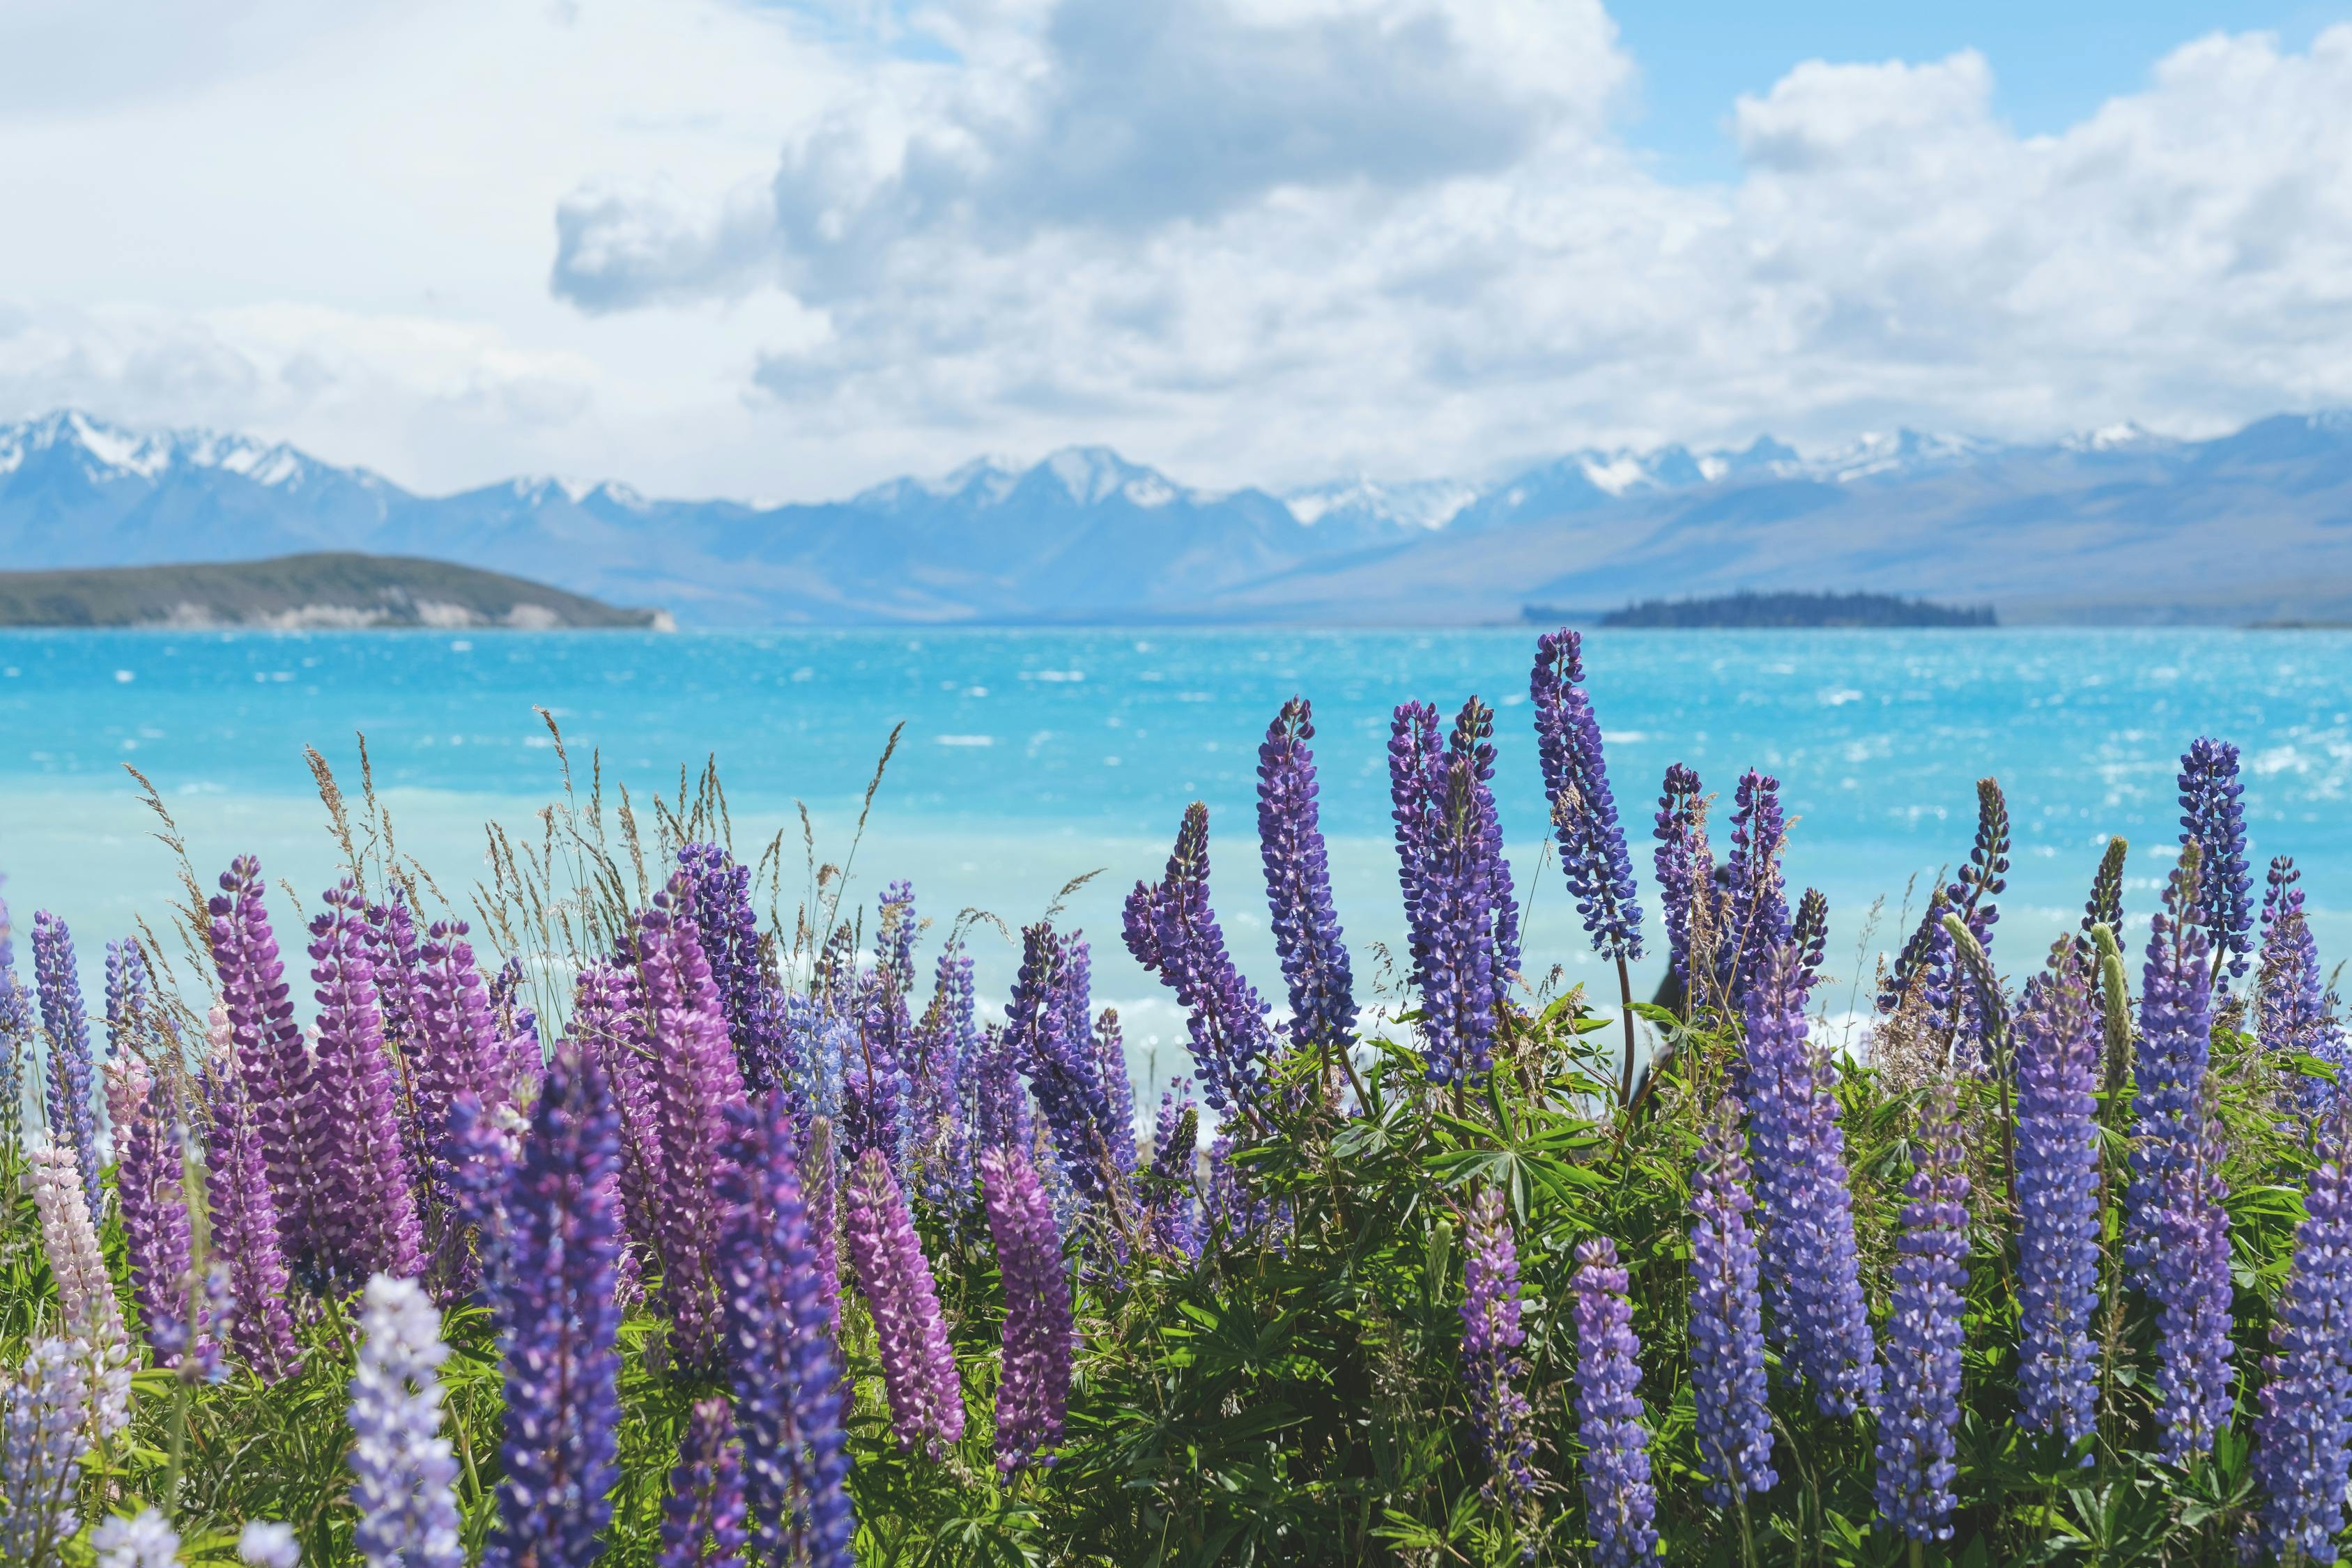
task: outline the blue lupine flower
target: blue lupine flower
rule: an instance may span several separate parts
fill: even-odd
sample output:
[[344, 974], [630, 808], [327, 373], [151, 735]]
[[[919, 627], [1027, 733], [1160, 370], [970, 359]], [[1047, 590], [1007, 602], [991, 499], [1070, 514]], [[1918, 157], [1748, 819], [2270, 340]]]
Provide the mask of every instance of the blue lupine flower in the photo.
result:
[[696, 922], [748, 1090], [757, 1093], [773, 1086], [782, 1076], [784, 1048], [781, 993], [765, 977], [757, 918], [751, 896], [751, 871], [716, 843], [690, 843], [681, 847], [677, 859], [688, 880], [684, 910]]
[[1488, 1187], [1478, 1194], [1465, 1214], [1465, 1298], [1461, 1309], [1464, 1373], [1473, 1420], [1492, 1474], [1485, 1488], [1489, 1498], [1514, 1499], [1534, 1490], [1531, 1405], [1517, 1384], [1527, 1370], [1518, 1352], [1524, 1343], [1516, 1242], [1501, 1190]]
[[1727, 1100], [1709, 1125], [1694, 1195], [1689, 1341], [1697, 1441], [1707, 1500], [1718, 1507], [1731, 1507], [1741, 1490], [1768, 1491], [1775, 1483], [1759, 1290], [1759, 1254], [1746, 1216], [1754, 1206], [1738, 1123], [1744, 1110], [1737, 1100]]
[[2266, 1383], [2259, 1396], [2252, 1468], [2262, 1497], [2264, 1543], [2284, 1561], [2297, 1553], [2309, 1562], [2330, 1564], [2337, 1560], [2336, 1539], [2345, 1523], [2347, 1476], [2352, 1476], [2352, 1366], [2344, 1351], [2352, 1331], [2352, 1181], [2348, 1181], [2344, 1127], [2339, 1121], [2324, 1134], [2323, 1162], [2312, 1175], [2305, 1196], [2306, 1217], [2298, 1228], [2294, 1264], [2273, 1324], [2273, 1352], [2265, 1362]]
[[[1696, 993], [1695, 968], [1712, 976], [1711, 948], [1717, 936], [1713, 903], [1715, 866], [1705, 826], [1706, 804], [1698, 774], [1678, 762], [1666, 770], [1653, 836], [1656, 841], [1654, 860], [1669, 942], [1670, 963], [1675, 975]], [[1711, 950], [1694, 964], [1693, 944]]]
[[1125, 943], [1141, 968], [1159, 973], [1188, 1013], [1189, 1044], [1209, 1105], [1224, 1112], [1255, 1113], [1275, 1041], [1266, 1005], [1234, 965], [1209, 898], [1208, 816], [1204, 803], [1188, 806], [1161, 883], [1138, 883], [1125, 901]]
[[2226, 971], [2232, 978], [2243, 975], [2252, 946], [2253, 907], [2238, 748], [2228, 742], [2200, 736], [2183, 755], [2178, 780], [2184, 844], [2195, 843], [2201, 858], [2197, 890], [2198, 919], [2215, 943], [2217, 965], [2226, 957]]
[[2167, 1174], [2192, 1162], [2198, 1133], [2196, 1116], [2210, 1054], [2212, 1011], [2209, 934], [2198, 921], [2202, 867], [2199, 848], [2185, 844], [2179, 863], [2168, 879], [2162, 909], [2153, 919], [2142, 983], [2141, 1039], [2134, 1059], [2136, 1135], [2131, 1152], [2126, 1258], [2136, 1277], [2144, 1280]]
[[1951, 1089], [1944, 1084], [1934, 1089], [1923, 1112], [1916, 1165], [1906, 1191], [1891, 1310], [1883, 1344], [1885, 1376], [1878, 1403], [1875, 1489], [1879, 1516], [1913, 1541], [1950, 1540], [1963, 1333], [1961, 1317], [1967, 1279], [1969, 1184]]
[[1723, 938], [1717, 955], [1718, 993], [1738, 1006], [1777, 952], [1791, 940], [1791, 922], [1781, 862], [1787, 829], [1776, 779], [1751, 769], [1741, 776], [1735, 792], [1731, 848], [1726, 869], [1727, 891]]
[[1655, 1502], [1639, 1385], [1638, 1342], [1632, 1330], [1627, 1271], [1620, 1266], [1613, 1241], [1604, 1237], [1580, 1244], [1571, 1285], [1578, 1348], [1576, 1406], [1578, 1435], [1584, 1447], [1582, 1484], [1596, 1568], [1632, 1568], [1653, 1560], [1656, 1552]]
[[65, 922], [47, 910], [37, 911], [32, 942], [39, 1006], [50, 1047], [47, 1094], [51, 1134], [72, 1147], [92, 1217], [103, 1215], [102, 1162], [96, 1137], [95, 1063], [71, 935]]
[[1274, 720], [1259, 750], [1258, 821], [1272, 926], [1292, 1010], [1290, 1038], [1330, 1057], [1351, 1049], [1357, 1037], [1350, 959], [1332, 900], [1326, 844], [1319, 826], [1317, 772], [1307, 742], [1315, 734], [1310, 708], [1305, 698], [1293, 698]]
[[2196, 1117], [2200, 1131], [2184, 1163], [2169, 1166], [2163, 1173], [2147, 1289], [2157, 1316], [2156, 1374], [2161, 1454], [2167, 1462], [2182, 1466], [2210, 1450], [2218, 1433], [2229, 1425], [2231, 1406], [2231, 1362], [2232, 1319], [2230, 1230], [2220, 1169], [2221, 1154], [2210, 1115], [2200, 1107]]
[[2094, 1430], [2096, 1387], [2092, 1318], [2097, 1300], [2100, 1255], [2099, 1135], [2095, 1117], [2102, 1049], [2101, 1023], [2089, 997], [2089, 977], [2072, 940], [2061, 939], [2044, 973], [2029, 982], [2016, 1021], [2015, 1191], [2021, 1221], [2017, 1279], [2020, 1305], [2019, 1420], [2023, 1426], [2077, 1442]]
[[1540, 638], [1531, 678], [1531, 694], [1542, 776], [1564, 874], [1593, 947], [1606, 959], [1628, 961], [1641, 957], [1641, 910], [1625, 839], [1608, 780], [1600, 728], [1582, 682], [1580, 636], [1564, 628]]

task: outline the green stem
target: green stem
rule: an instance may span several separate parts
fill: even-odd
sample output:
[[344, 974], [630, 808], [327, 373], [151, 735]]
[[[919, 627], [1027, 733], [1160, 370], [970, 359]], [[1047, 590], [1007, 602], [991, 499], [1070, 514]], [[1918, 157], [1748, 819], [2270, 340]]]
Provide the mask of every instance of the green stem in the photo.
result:
[[1624, 1040], [1623, 1058], [1619, 1088], [1620, 1108], [1629, 1107], [1632, 1100], [1634, 1057], [1636, 1047], [1635, 1024], [1627, 960], [1622, 952], [1616, 957], [1615, 965], [1620, 983], [1622, 1013]]

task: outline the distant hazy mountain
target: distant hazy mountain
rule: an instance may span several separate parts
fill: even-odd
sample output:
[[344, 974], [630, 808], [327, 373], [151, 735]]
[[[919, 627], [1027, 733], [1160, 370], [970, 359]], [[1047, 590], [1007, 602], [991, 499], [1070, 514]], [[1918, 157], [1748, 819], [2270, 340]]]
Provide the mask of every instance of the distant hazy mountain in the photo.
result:
[[366, 470], [332, 468], [286, 447], [199, 432], [134, 432], [67, 411], [0, 429], [0, 565], [56, 567], [247, 559], [320, 549], [433, 557], [531, 578], [611, 602], [665, 605], [688, 624], [918, 622], [1242, 622], [1465, 624], [1515, 621], [1530, 604], [1595, 614], [1641, 599], [1756, 591], [1865, 591], [1995, 605], [2004, 622], [2352, 620], [2352, 415], [2273, 416], [2219, 440], [2184, 443], [2123, 426], [2047, 445], [2016, 446], [1903, 431], [1809, 457], [1765, 437], [1740, 450], [1577, 451], [1495, 483], [1346, 479], [1288, 492], [1196, 490], [1102, 448], [1068, 448], [1026, 469], [978, 461], [936, 480], [900, 479], [837, 502], [779, 506], [648, 500], [624, 487], [523, 479], [446, 497], [418, 497]]

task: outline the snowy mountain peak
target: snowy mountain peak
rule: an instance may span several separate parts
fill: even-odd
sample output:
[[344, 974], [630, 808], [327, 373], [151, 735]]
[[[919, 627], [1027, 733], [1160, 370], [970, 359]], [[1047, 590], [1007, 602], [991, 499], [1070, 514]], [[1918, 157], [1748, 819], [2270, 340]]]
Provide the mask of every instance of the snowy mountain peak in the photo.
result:
[[1480, 496], [1478, 486], [1445, 479], [1384, 482], [1360, 476], [1355, 479], [1289, 492], [1281, 499], [1295, 519], [1307, 527], [1327, 521], [1394, 524], [1421, 529], [1439, 529]]
[[1117, 495], [1146, 510], [1160, 507], [1192, 494], [1152, 469], [1131, 464], [1108, 447], [1067, 447], [1050, 455], [1038, 468], [1059, 482], [1071, 500], [1083, 506], [1097, 505]]
[[[290, 446], [200, 429], [143, 431], [126, 428], [77, 410], [60, 410], [37, 418], [0, 426], [0, 474], [11, 473], [38, 457], [79, 458], [85, 476], [94, 481], [130, 478], [153, 483], [177, 468], [218, 469], [270, 488], [295, 484], [324, 468]], [[366, 483], [378, 482], [362, 470], [351, 470], [349, 477]]]

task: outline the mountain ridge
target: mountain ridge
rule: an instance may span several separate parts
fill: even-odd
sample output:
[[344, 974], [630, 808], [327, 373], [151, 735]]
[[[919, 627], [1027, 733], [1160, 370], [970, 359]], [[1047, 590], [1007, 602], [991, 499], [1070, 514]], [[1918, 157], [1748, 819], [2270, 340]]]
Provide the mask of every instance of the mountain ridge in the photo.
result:
[[19, 566], [142, 565], [336, 550], [433, 558], [531, 578], [598, 599], [668, 604], [687, 624], [1511, 623], [1530, 602], [1603, 611], [1641, 598], [1759, 590], [1897, 593], [1994, 604], [2005, 622], [2325, 620], [2352, 616], [2352, 412], [2275, 416], [2201, 442], [2117, 425], [2038, 445], [1896, 430], [1809, 456], [1765, 436], [1738, 448], [1584, 448], [1493, 481], [1342, 479], [1286, 490], [1192, 488], [1103, 447], [1066, 447], [1027, 467], [982, 458], [931, 479], [902, 476], [836, 500], [780, 504], [648, 498], [624, 484], [520, 477], [442, 496], [420, 496], [366, 468], [331, 466], [287, 444], [200, 430], [138, 430], [60, 409], [0, 428], [0, 552]]

